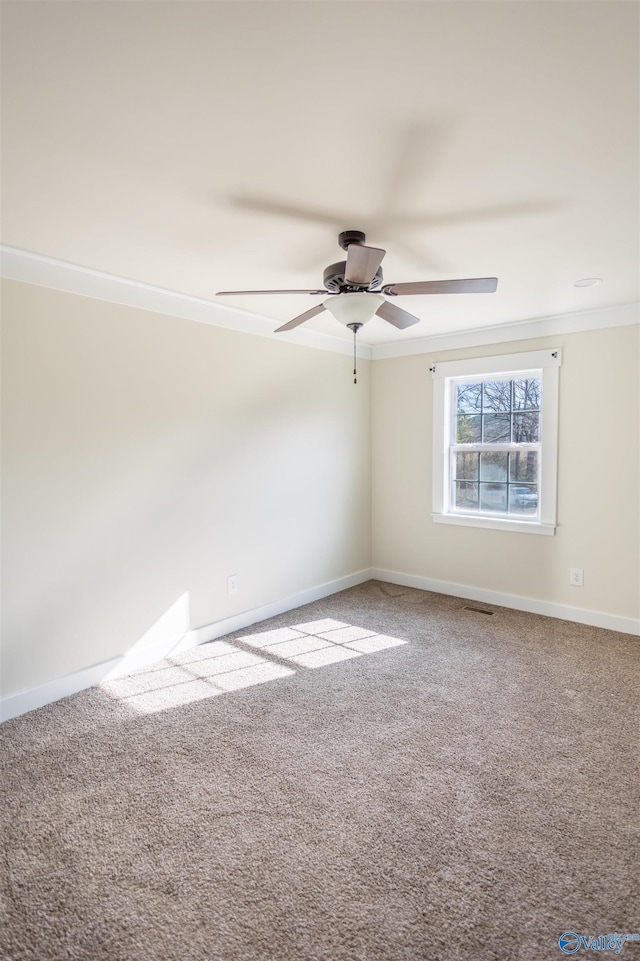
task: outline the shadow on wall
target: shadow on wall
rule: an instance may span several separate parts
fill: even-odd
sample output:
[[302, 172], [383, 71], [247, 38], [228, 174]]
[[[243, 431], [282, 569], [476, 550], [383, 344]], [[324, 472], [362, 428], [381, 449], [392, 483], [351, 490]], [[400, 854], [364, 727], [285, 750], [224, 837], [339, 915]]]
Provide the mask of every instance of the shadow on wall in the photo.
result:
[[[143, 644], [150, 632], [126, 655], [121, 664], [100, 686], [103, 691], [136, 713], [148, 714], [256, 685], [295, 674], [294, 666], [313, 669], [403, 645], [406, 641], [330, 619], [325, 619], [260, 633], [244, 635], [234, 639], [233, 643], [222, 640], [207, 643], [195, 648], [184, 650], [183, 645], [188, 643], [188, 636], [176, 645], [169, 656], [154, 664], [123, 676], [120, 667], [149, 652], [149, 643]], [[184, 609], [184, 595], [163, 617], [179, 619]]]

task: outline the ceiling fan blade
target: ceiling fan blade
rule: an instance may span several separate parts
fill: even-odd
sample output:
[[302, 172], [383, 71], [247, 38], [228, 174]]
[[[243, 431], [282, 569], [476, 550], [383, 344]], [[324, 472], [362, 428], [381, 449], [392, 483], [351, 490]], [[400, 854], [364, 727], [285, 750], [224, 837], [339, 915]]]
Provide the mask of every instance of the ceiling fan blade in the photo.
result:
[[215, 296], [253, 295], [278, 294], [296, 294], [319, 295], [328, 295], [327, 289], [308, 289], [272, 290], [244, 290], [224, 291], [216, 292]]
[[485, 293], [494, 292], [497, 288], [497, 278], [490, 277], [486, 278], [463, 279], [440, 281], [431, 281], [411, 283], [388, 284], [382, 288], [382, 292], [389, 295], [409, 295], [467, 293]]
[[324, 304], [320, 304], [295, 317], [290, 321], [275, 330], [274, 332], [284, 332], [295, 328], [325, 310]]
[[394, 304], [385, 301], [378, 309], [375, 313], [399, 329], [403, 329], [418, 323], [420, 319], [412, 314], [406, 311]]
[[344, 213], [334, 213], [291, 203], [284, 201], [249, 195], [233, 195], [229, 199], [233, 206], [250, 211], [278, 217], [311, 222], [323, 223], [338, 228], [345, 220]]
[[367, 285], [373, 280], [386, 252], [383, 249], [352, 243], [348, 246], [345, 274], [345, 281], [352, 284]]

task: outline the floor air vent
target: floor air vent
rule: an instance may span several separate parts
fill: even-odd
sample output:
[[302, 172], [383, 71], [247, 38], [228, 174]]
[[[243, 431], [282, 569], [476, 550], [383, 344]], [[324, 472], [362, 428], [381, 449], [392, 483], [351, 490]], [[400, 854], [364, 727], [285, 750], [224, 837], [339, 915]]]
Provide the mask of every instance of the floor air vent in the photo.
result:
[[462, 610], [468, 611], [485, 615], [490, 616], [494, 616], [495, 612], [489, 610], [471, 606], [463, 606]]

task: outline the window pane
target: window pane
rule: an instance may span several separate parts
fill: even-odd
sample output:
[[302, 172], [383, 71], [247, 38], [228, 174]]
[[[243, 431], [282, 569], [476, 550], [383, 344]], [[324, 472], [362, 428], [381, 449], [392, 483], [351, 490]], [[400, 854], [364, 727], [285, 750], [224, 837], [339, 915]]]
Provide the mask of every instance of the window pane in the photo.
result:
[[555, 523], [557, 406], [560, 355], [550, 349], [520, 352], [493, 357], [472, 357], [467, 361], [439, 362], [433, 382], [433, 453], [435, 482], [432, 486], [433, 512], [438, 522], [550, 534]]
[[458, 509], [478, 511], [478, 485], [475, 483], [464, 481], [454, 483], [454, 508]]
[[507, 484], [482, 483], [480, 486], [480, 509], [484, 511], [499, 512], [507, 513]]
[[484, 481], [507, 482], [507, 475], [508, 453], [482, 453], [480, 467], [480, 480]]
[[514, 514], [529, 515], [535, 515], [537, 512], [538, 498], [537, 487], [533, 485], [521, 486], [509, 485], [509, 511]]
[[522, 413], [514, 414], [514, 432], [513, 441], [516, 443], [537, 443], [539, 440], [539, 426], [540, 412], [533, 412], [531, 413]]
[[478, 453], [464, 453], [458, 452], [456, 456], [455, 475], [455, 479], [460, 480], [478, 480], [478, 465], [479, 457]]
[[506, 381], [494, 382], [484, 382], [484, 411], [509, 411], [511, 408], [511, 380]]
[[479, 383], [475, 384], [461, 384], [457, 386], [456, 393], [456, 410], [457, 414], [481, 411], [481, 404], [482, 384]]
[[514, 451], [509, 456], [509, 479], [513, 482], [536, 483], [538, 479], [538, 455], [537, 451]]
[[[510, 443], [511, 439], [511, 414], [487, 414], [483, 415], [483, 442], [488, 443]], [[520, 416], [531, 416], [529, 415], [517, 415]]]
[[541, 382], [540, 378], [532, 378], [523, 380], [514, 380], [514, 401], [513, 406], [514, 410], [524, 410], [539, 409], [541, 396]]
[[481, 439], [481, 419], [480, 415], [463, 415], [457, 416], [457, 424], [456, 441], [458, 444], [471, 443], [478, 443]]

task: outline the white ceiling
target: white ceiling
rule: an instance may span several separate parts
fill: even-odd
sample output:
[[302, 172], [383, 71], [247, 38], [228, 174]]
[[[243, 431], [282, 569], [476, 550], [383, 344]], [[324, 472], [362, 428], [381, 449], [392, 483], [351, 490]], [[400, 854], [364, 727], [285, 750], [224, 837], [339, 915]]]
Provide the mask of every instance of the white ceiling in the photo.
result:
[[[424, 320], [403, 332], [375, 317], [359, 336], [374, 344], [629, 303], [639, 297], [639, 5], [635, 2], [439, 0], [412, 3], [401, 0], [261, 0], [257, 2], [2, 2], [3, 108], [2, 118], [3, 244], [211, 300], [219, 289], [320, 287], [324, 266], [343, 258], [336, 235], [346, 228], [364, 229], [369, 244], [386, 248], [384, 282], [498, 276], [496, 294], [401, 298], [397, 303]], [[320, 301], [303, 296], [230, 298], [226, 303], [267, 316], [274, 327]], [[326, 312], [308, 323], [312, 330], [351, 336]], [[294, 209], [300, 217], [250, 210], [251, 202]], [[601, 286], [579, 289], [572, 282], [591, 275], [603, 278]]]

